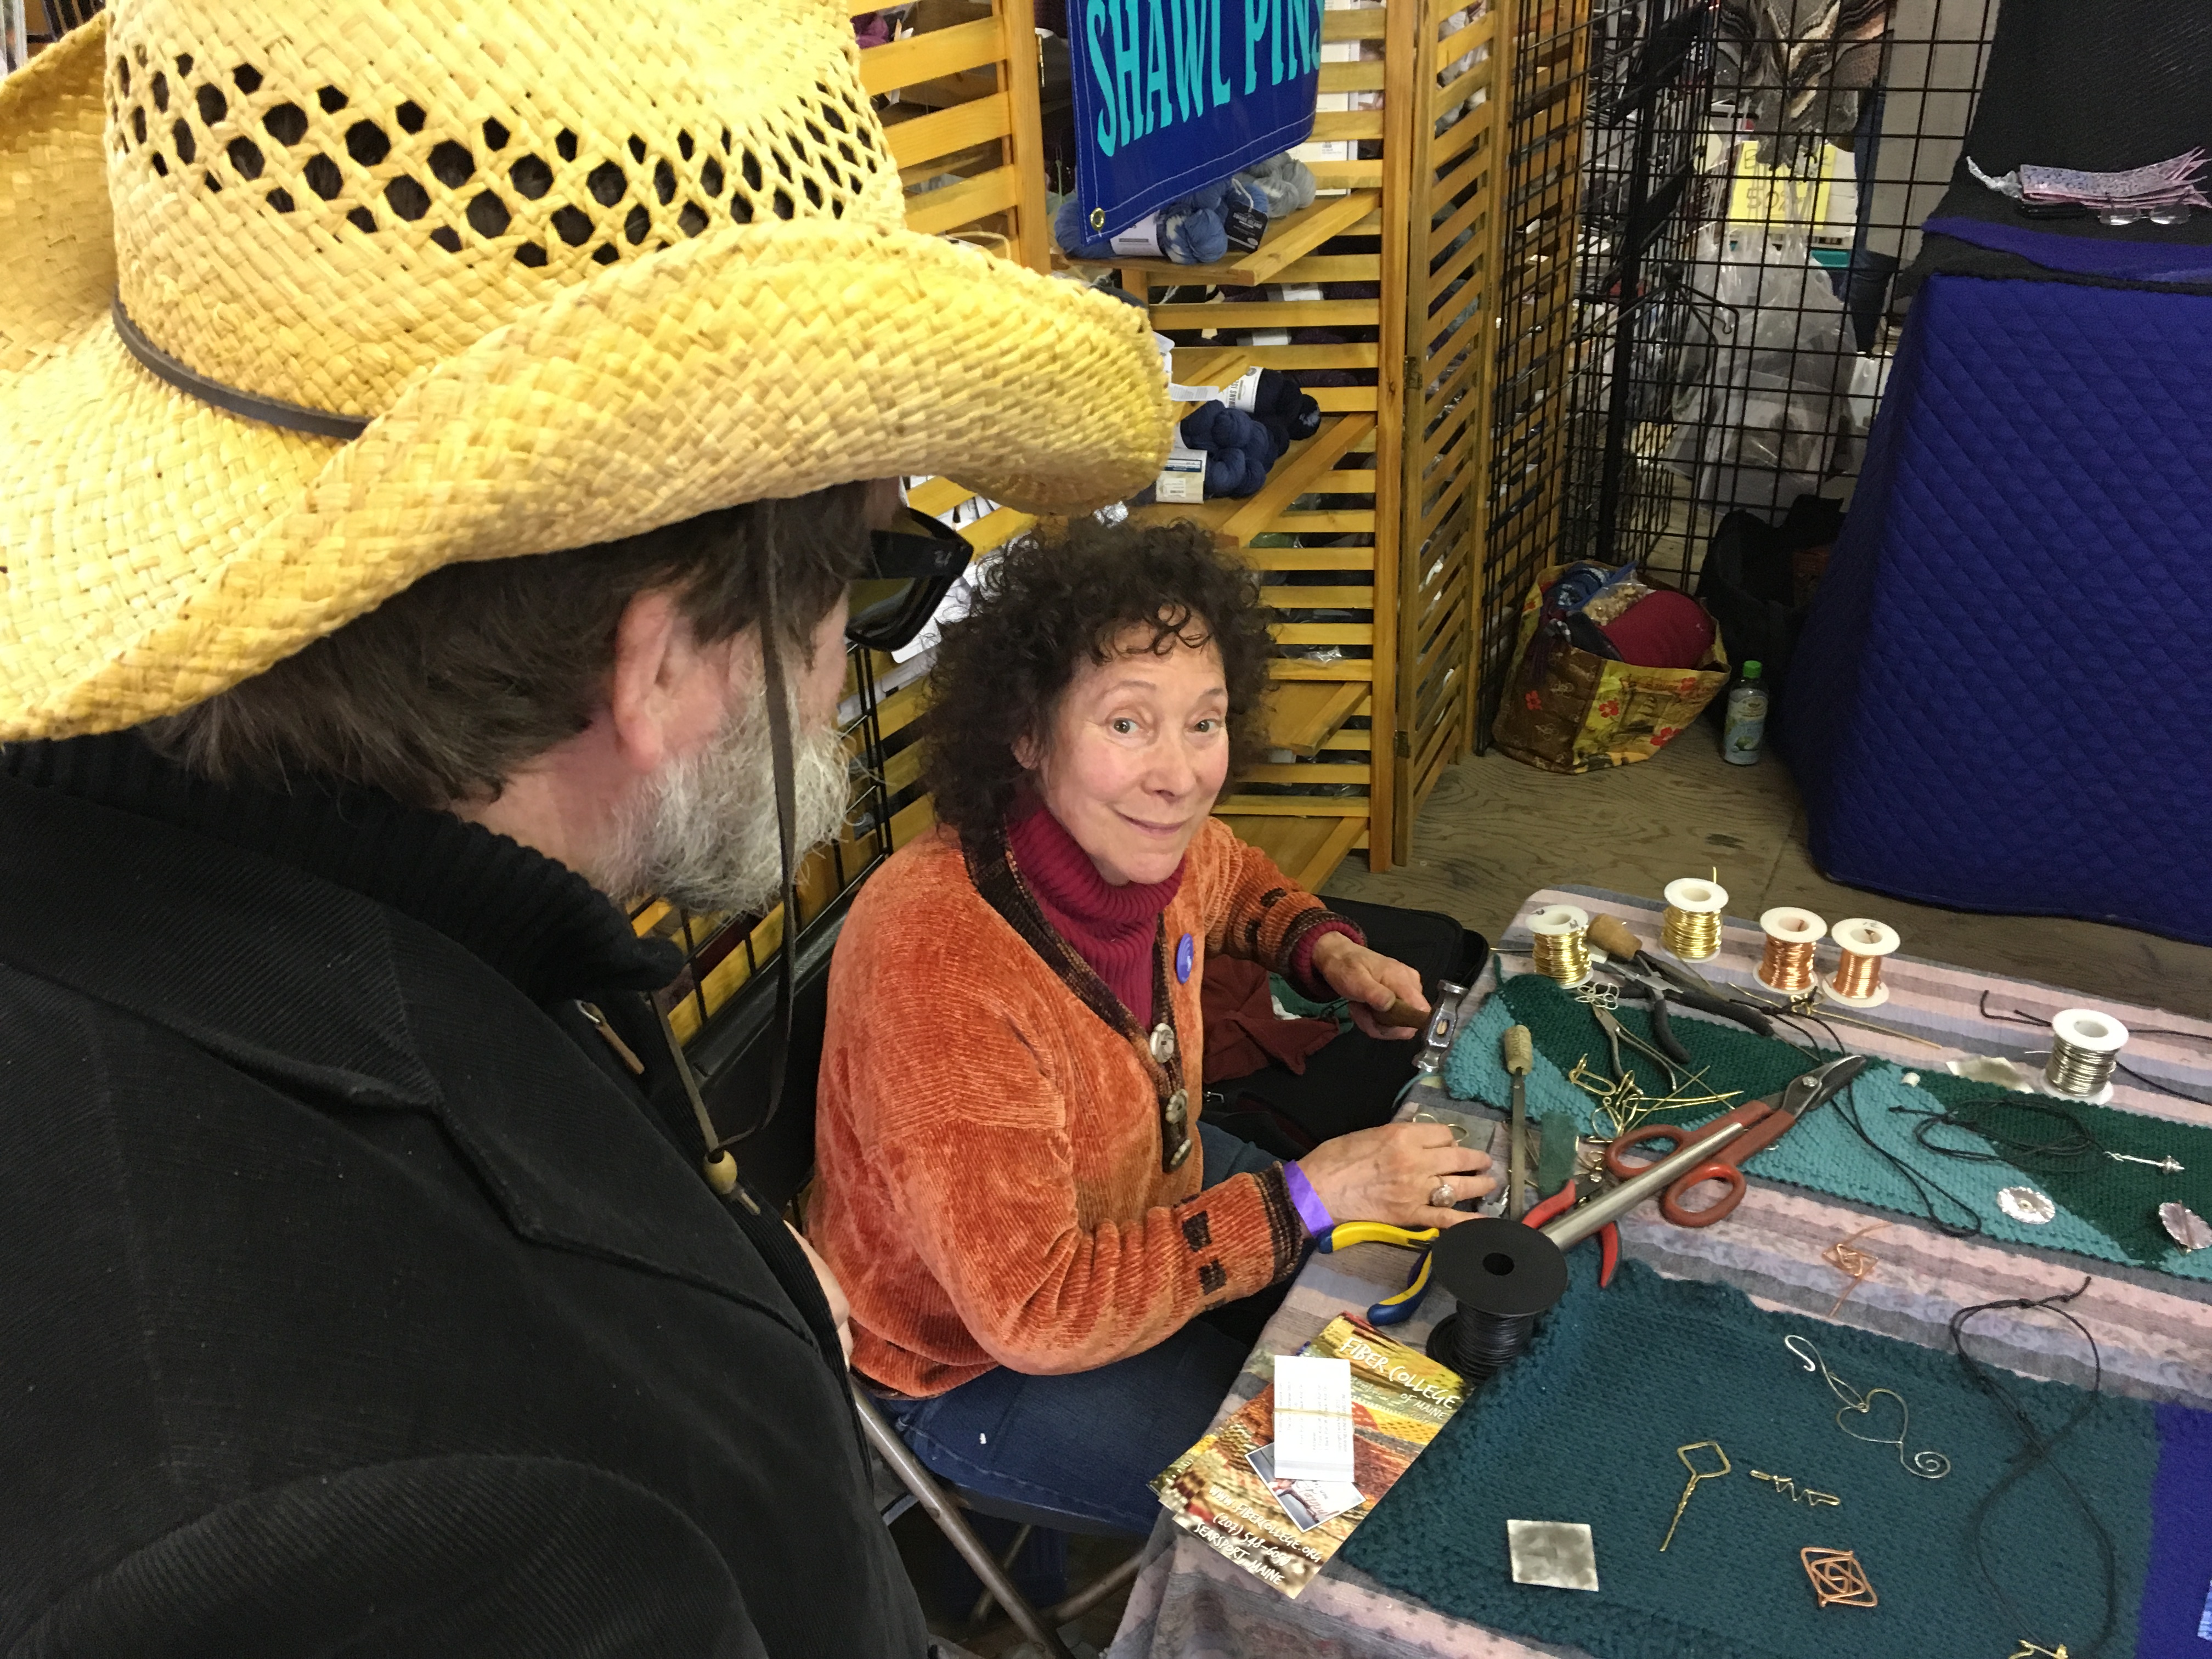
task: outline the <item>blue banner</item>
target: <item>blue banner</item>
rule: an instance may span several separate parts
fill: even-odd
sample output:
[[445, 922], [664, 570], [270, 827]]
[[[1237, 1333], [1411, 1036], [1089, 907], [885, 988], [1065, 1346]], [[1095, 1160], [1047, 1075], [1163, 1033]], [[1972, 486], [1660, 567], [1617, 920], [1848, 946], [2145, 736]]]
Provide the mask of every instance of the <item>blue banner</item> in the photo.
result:
[[1069, 0], [1078, 160], [1077, 198], [1089, 235], [1101, 240], [1242, 168], [1305, 141], [1311, 131], [1318, 81], [1322, 0]]

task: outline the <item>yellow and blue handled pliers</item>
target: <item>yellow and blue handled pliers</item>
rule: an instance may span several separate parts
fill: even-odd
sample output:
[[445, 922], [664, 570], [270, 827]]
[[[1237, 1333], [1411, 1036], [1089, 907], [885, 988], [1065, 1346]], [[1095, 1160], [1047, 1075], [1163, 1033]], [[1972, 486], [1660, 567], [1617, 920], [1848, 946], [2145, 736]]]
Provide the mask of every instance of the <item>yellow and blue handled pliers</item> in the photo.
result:
[[1419, 1305], [1430, 1284], [1431, 1246], [1438, 1236], [1438, 1229], [1409, 1230], [1379, 1222], [1364, 1221], [1338, 1224], [1320, 1237], [1317, 1249], [1329, 1254], [1359, 1243], [1381, 1242], [1414, 1249], [1418, 1254], [1405, 1289], [1370, 1306], [1365, 1316], [1369, 1323], [1379, 1327], [1394, 1325], [1409, 1320]]

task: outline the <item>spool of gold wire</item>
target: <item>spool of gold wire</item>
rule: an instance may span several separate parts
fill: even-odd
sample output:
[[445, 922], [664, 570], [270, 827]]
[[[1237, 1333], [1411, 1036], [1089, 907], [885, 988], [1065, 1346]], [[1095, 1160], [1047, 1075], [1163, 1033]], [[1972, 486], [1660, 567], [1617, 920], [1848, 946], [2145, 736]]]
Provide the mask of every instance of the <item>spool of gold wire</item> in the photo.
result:
[[1824, 920], [1814, 913], [1795, 907], [1783, 906], [1762, 913], [1759, 924], [1766, 937], [1763, 957], [1755, 975], [1761, 984], [1784, 995], [1796, 996], [1816, 987], [1814, 961], [1816, 945], [1828, 932]]
[[1704, 961], [1716, 956], [1720, 949], [1721, 920], [1729, 895], [1716, 883], [1698, 878], [1682, 878], [1668, 883], [1663, 892], [1668, 907], [1662, 917], [1662, 945], [1680, 961]]
[[1569, 988], [1578, 986], [1589, 976], [1590, 961], [1587, 935], [1589, 921], [1588, 913], [1575, 906], [1561, 904], [1543, 908], [1530, 919], [1533, 964], [1535, 970]]
[[2118, 1052], [2129, 1038], [2125, 1026], [2108, 1015], [2085, 1007], [2061, 1011], [2052, 1018], [2053, 1048], [2046, 1066], [2044, 1080], [2051, 1091], [2100, 1104], [2110, 1099], [2111, 1080]]
[[1830, 931], [1841, 952], [1836, 969], [1823, 983], [1827, 993], [1839, 1001], [1863, 1009], [1877, 1006], [1889, 1000], [1889, 988], [1881, 982], [1883, 959], [1898, 950], [1901, 939], [1893, 929], [1875, 920], [1855, 918], [1837, 921]]

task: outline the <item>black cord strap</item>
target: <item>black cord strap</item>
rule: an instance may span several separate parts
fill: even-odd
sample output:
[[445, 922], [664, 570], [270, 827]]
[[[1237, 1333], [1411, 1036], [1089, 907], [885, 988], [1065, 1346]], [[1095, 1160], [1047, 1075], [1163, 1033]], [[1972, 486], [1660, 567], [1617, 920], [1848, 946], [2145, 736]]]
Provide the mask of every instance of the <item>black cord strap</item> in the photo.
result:
[[[1864, 1124], [1856, 1101], [1854, 1082], [1831, 1103], [1832, 1109], [1865, 1146], [1889, 1165], [1920, 1199], [1923, 1219], [1947, 1237], [1961, 1239], [1979, 1236], [1984, 1231], [1980, 1215], [1973, 1206], [1881, 1146]], [[1818, 1025], [1838, 1053], [1850, 1053], [1830, 1023], [1813, 1014], [1778, 1014], [1774, 1016], [1777, 1024], [1787, 1023], [1794, 1026]], [[1939, 1200], [1966, 1218], [1963, 1226], [1944, 1220], [1939, 1206]], [[1808, 1039], [1815, 1054], [1820, 1051]]]
[[[1892, 1106], [1890, 1111], [1922, 1119], [1911, 1132], [1914, 1141], [1928, 1152], [1960, 1161], [2050, 1169], [2078, 1169], [2094, 1163], [2104, 1149], [2082, 1121], [2062, 1106], [2024, 1096], [2009, 1095], [1961, 1101], [1943, 1110]], [[2008, 1110], [2059, 1125], [2047, 1139], [2030, 1139], [1996, 1127], [1990, 1118]], [[1930, 1137], [1937, 1128], [1955, 1128], [1978, 1137], [1997, 1152], [1942, 1144]], [[1990, 1115], [1983, 1115], [1984, 1109], [1993, 1109]]]
[[[1999, 1582], [1989, 1559], [1984, 1534], [1990, 1512], [2007, 1492], [2037, 1470], [2048, 1469], [2087, 1522], [2098, 1546], [2105, 1610], [2103, 1621], [2095, 1637], [2085, 1645], [2069, 1646], [2076, 1659], [2097, 1659], [2114, 1632], [2119, 1604], [2117, 1554], [2113, 1540], [2075, 1483], [2054, 1458], [2059, 1445], [2097, 1409], [2101, 1389], [2101, 1355], [2093, 1334], [2065, 1306], [2087, 1290], [2093, 1281], [2087, 1277], [2076, 1290], [2038, 1299], [2009, 1298], [1964, 1308], [1953, 1316], [1948, 1327], [1954, 1352], [1972, 1380], [2007, 1413], [2024, 1442], [2003, 1475], [1976, 1504], [1966, 1522], [1967, 1547], [1984, 1581], [2014, 1632], [2028, 1628]], [[2088, 1346], [2093, 1365], [2092, 1389], [2057, 1430], [2046, 1435], [2014, 1395], [1966, 1350], [1966, 1327], [1984, 1313], [2008, 1310], [2048, 1311], [2070, 1322]]]
[[766, 1129], [776, 1116], [783, 1096], [794, 1016], [795, 964], [800, 921], [795, 892], [795, 818], [794, 745], [782, 659], [775, 576], [776, 556], [772, 522], [763, 550], [760, 635], [781, 858], [781, 892], [783, 921], [777, 964], [777, 1024], [780, 1035], [769, 1066], [767, 1103], [757, 1121], [746, 1129], [712, 1141], [709, 1156], [747, 1140]]
[[349, 440], [358, 437], [371, 423], [369, 417], [343, 415], [304, 407], [260, 396], [204, 377], [151, 342], [127, 313], [118, 289], [112, 297], [110, 314], [119, 338], [137, 361], [161, 380], [214, 408], [266, 424], [325, 437]]

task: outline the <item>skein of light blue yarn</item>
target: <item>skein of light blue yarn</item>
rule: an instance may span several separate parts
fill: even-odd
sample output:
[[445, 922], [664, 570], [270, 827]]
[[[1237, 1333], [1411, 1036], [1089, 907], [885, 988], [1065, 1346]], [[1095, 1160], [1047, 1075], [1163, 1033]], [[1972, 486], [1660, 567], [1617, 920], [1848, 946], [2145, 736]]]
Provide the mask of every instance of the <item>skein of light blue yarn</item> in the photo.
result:
[[1238, 181], [1262, 202], [1264, 210], [1272, 221], [1309, 207], [1316, 198], [1316, 183], [1310, 168], [1286, 152], [1257, 164], [1236, 176]]
[[1159, 226], [1159, 239], [1163, 254], [1174, 263], [1184, 264], [1212, 264], [1222, 258], [1227, 250], [1226, 232], [1219, 212], [1202, 207], [1182, 204], [1162, 210]]
[[1072, 194], [1062, 204], [1054, 216], [1053, 223], [1054, 239], [1065, 254], [1073, 258], [1088, 261], [1105, 261], [1114, 258], [1110, 244], [1104, 240], [1091, 241], [1087, 239], [1085, 224], [1075, 198]]

